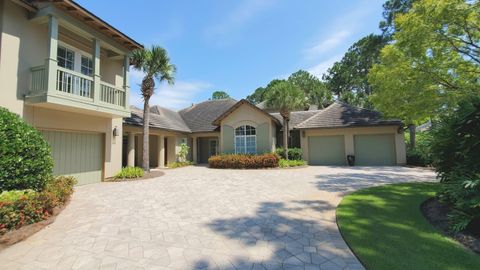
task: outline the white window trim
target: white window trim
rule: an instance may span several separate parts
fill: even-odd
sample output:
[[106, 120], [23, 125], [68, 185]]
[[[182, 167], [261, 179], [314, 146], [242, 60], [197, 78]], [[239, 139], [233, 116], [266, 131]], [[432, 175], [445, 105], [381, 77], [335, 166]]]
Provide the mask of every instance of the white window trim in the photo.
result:
[[79, 49], [71, 45], [61, 41], [58, 41], [58, 46], [66, 48], [74, 52], [74, 67], [73, 71], [81, 74], [81, 58], [82, 56], [90, 58], [93, 62], [92, 54]]
[[[257, 139], [256, 141], [257, 135], [257, 128], [253, 126], [246, 124], [246, 125], [242, 125], [238, 126], [234, 129], [234, 146], [235, 154], [257, 154]], [[236, 129], [240, 127], [244, 127], [246, 132], [246, 127], [247, 125], [250, 126], [254, 128], [255, 130], [255, 135], [236, 135]], [[254, 138], [255, 152], [253, 153], [247, 153], [247, 137], [252, 137]], [[245, 150], [243, 153], [239, 153], [237, 150], [237, 137], [242, 137], [243, 139]]]

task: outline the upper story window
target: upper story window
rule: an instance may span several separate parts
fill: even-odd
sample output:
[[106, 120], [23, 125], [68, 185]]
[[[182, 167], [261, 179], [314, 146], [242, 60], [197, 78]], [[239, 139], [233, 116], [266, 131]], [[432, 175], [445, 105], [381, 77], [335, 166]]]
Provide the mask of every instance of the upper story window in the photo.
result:
[[82, 55], [81, 58], [81, 73], [88, 76], [92, 76], [93, 74], [93, 63], [92, 58]]
[[249, 125], [246, 125], [238, 127], [235, 130], [235, 153], [240, 154], [255, 154], [256, 152], [256, 132], [255, 127]]
[[74, 70], [74, 63], [75, 55], [74, 51], [73, 51], [62, 46], [58, 46], [57, 53], [57, 62], [58, 66], [72, 70]]

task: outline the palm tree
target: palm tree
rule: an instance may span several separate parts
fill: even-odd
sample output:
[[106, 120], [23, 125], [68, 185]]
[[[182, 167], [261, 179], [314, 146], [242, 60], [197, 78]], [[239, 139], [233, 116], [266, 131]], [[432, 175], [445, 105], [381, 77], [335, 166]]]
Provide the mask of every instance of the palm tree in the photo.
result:
[[266, 103], [267, 107], [272, 108], [278, 109], [280, 114], [283, 119], [283, 144], [285, 151], [285, 158], [288, 159], [288, 136], [289, 128], [290, 112], [294, 110], [303, 109], [306, 103], [306, 98], [304, 92], [297, 86], [287, 81], [280, 81], [273, 86], [267, 91], [266, 96]]
[[131, 54], [131, 63], [135, 69], [140, 71], [145, 74], [141, 84], [141, 93], [144, 101], [143, 120], [143, 147], [142, 166], [145, 171], [149, 171], [149, 112], [149, 101], [154, 93], [155, 87], [155, 79], [160, 82], [165, 81], [169, 84], [174, 84], [174, 75], [176, 71], [175, 65], [171, 64], [166, 50], [162, 47], [153, 45], [150, 49], [142, 49], [134, 50]]

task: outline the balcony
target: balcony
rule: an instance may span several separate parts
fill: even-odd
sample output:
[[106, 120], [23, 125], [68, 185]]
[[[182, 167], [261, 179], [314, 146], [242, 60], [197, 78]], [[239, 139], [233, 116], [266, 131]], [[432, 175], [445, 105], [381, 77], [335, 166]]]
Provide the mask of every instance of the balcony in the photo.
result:
[[[128, 75], [129, 63], [128, 50], [117, 45], [107, 37], [92, 30], [82, 32], [81, 25], [75, 25], [64, 17], [59, 20], [53, 14], [47, 17], [48, 36], [46, 36], [48, 48], [44, 64], [32, 67], [30, 71], [30, 85], [25, 98], [25, 103], [34, 106], [101, 116], [114, 118], [130, 116], [129, 101], [129, 88]], [[39, 23], [45, 22], [42, 19]]]
[[[31, 68], [31, 84], [29, 94], [27, 97], [27, 102], [33, 104], [47, 102], [52, 103], [56, 105], [71, 106], [81, 109], [93, 110], [119, 116], [128, 116], [129, 112], [126, 101], [127, 97], [125, 89], [119, 87], [106, 82], [100, 81], [98, 89], [95, 85], [94, 77], [89, 76], [61, 67], [56, 67], [55, 85], [48, 85], [48, 74], [46, 65]], [[95, 94], [98, 90], [98, 95]]]

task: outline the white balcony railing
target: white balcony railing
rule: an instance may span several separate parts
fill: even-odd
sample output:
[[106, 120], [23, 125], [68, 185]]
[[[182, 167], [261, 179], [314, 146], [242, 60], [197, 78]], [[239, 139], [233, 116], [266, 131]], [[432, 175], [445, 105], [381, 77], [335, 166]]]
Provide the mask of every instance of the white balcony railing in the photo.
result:
[[[36, 95], [45, 94], [50, 91], [60, 92], [68, 95], [80, 97], [84, 103], [85, 101], [89, 102], [96, 103], [95, 98], [98, 98], [98, 102], [106, 103], [115, 108], [126, 106], [126, 93], [124, 89], [120, 87], [101, 81], [100, 82], [99, 89], [95, 89], [95, 83], [93, 77], [87, 76], [83, 74], [67, 69], [61, 67], [57, 67], [56, 72], [56, 80], [55, 85], [48, 85], [48, 71], [44, 65], [31, 68], [31, 76], [30, 95]], [[95, 91], [98, 91], [98, 95], [95, 95]]]
[[57, 70], [57, 75], [56, 90], [62, 92], [88, 98], [93, 98], [93, 78], [70, 70], [64, 68], [58, 67]]
[[101, 82], [100, 100], [103, 102], [109, 103], [115, 105], [124, 107], [125, 105], [125, 100], [126, 96], [125, 94], [125, 90], [122, 89], [110, 84], [103, 82]]

